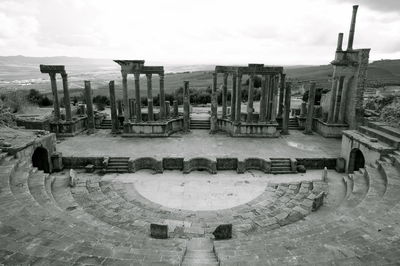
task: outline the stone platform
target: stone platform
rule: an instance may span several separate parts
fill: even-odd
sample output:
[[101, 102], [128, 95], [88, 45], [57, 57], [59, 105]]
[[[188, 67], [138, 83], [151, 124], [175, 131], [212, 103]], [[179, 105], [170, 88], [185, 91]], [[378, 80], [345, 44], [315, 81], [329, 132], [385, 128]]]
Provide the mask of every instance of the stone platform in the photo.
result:
[[82, 156], [83, 151], [86, 157], [110, 156], [131, 157], [152, 157], [158, 159], [165, 157], [183, 157], [187, 158], [202, 157], [212, 158], [223, 157], [235, 157], [240, 159], [252, 157], [269, 158], [269, 157], [282, 158], [336, 158], [340, 156], [341, 141], [337, 139], [327, 139], [316, 134], [312, 135], [305, 135], [301, 132], [296, 130], [290, 131], [290, 135], [270, 139], [254, 138], [228, 138], [225, 133], [220, 133], [212, 135], [205, 131], [199, 130], [194, 130], [187, 134], [176, 134], [168, 138], [156, 139], [158, 138], [124, 138], [117, 136], [112, 136], [108, 130], [100, 130], [92, 136], [80, 135], [73, 138], [66, 139], [57, 145], [57, 150], [63, 153], [63, 156]]

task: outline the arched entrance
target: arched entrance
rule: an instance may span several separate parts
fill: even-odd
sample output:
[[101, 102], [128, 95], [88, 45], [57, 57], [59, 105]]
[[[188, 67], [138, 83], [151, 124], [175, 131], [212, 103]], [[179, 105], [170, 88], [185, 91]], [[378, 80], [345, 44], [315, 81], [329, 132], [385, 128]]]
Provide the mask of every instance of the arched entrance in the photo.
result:
[[50, 171], [49, 161], [48, 156], [48, 152], [46, 149], [42, 147], [37, 147], [39, 148], [36, 148], [32, 156], [32, 163], [33, 167], [37, 167], [39, 170], [43, 170], [45, 173], [49, 173]]
[[348, 172], [350, 173], [354, 173], [352, 172], [357, 171], [361, 168], [364, 168], [365, 164], [365, 161], [363, 153], [357, 147], [350, 152], [349, 163]]

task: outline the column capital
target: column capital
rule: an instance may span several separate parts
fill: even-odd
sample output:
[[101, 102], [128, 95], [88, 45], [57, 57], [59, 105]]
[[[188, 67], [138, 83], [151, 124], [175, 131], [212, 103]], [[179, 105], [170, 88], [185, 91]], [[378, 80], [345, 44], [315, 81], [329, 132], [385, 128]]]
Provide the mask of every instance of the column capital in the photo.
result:
[[122, 78], [127, 79], [127, 77], [128, 73], [124, 71], [121, 71]]
[[61, 76], [63, 79], [68, 78], [68, 74], [64, 72], [65, 73], [61, 73]]
[[140, 73], [134, 73], [134, 78], [135, 80], [139, 80], [140, 78]]
[[165, 75], [164, 77], [164, 73], [160, 74], [159, 75], [160, 81], [162, 79], [164, 79]]
[[152, 77], [152, 73], [147, 73], [146, 76], [147, 79], [151, 79]]
[[230, 74], [225, 72], [223, 75], [224, 75], [224, 79], [227, 79], [229, 75]]

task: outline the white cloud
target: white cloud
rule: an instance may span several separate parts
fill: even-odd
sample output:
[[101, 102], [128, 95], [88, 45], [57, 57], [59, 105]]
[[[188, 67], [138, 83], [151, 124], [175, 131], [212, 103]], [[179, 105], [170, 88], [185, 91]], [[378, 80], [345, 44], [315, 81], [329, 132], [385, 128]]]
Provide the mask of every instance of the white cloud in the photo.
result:
[[[325, 64], [332, 60], [336, 44], [337, 32], [344, 32], [347, 37], [351, 14], [351, 5], [345, 0], [250, 0], [246, 1], [234, 0], [139, 0], [70, 0], [16, 0], [0, 2], [0, 48], [2, 55], [21, 54], [35, 56], [45, 56], [62, 55], [88, 57], [145, 59], [149, 61], [161, 61], [167, 63], [181, 63], [194, 64], [199, 63], [244, 64], [250, 62], [257, 62], [269, 64]], [[396, 46], [400, 41], [400, 37], [397, 33], [400, 28], [400, 16], [384, 8], [374, 9], [371, 2], [366, 7], [360, 6], [356, 32], [355, 47], [372, 47], [371, 57], [376, 59], [399, 56]]]

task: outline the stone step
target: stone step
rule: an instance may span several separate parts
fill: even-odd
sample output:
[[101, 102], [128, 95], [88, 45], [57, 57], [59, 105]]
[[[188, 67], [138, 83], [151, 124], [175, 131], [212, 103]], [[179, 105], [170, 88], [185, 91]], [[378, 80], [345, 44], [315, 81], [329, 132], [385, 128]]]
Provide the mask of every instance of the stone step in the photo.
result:
[[188, 241], [187, 246], [186, 252], [183, 260], [182, 265], [188, 266], [191, 265], [215, 265], [215, 266], [219, 265], [218, 261], [215, 254], [213, 250], [214, 250], [213, 242], [211, 239], [203, 238], [193, 238]]
[[359, 129], [362, 133], [366, 134], [375, 138], [376, 138], [381, 141], [388, 144], [388, 145], [392, 146], [397, 149], [399, 149], [400, 147], [400, 138], [389, 134], [384, 132], [377, 129], [372, 128], [364, 126], [360, 126]]
[[379, 122], [369, 122], [367, 123], [368, 127], [384, 132], [395, 137], [400, 138], [400, 129], [393, 127], [385, 123]]
[[117, 166], [128, 166], [128, 162], [126, 161], [112, 161], [108, 163], [108, 167]]

